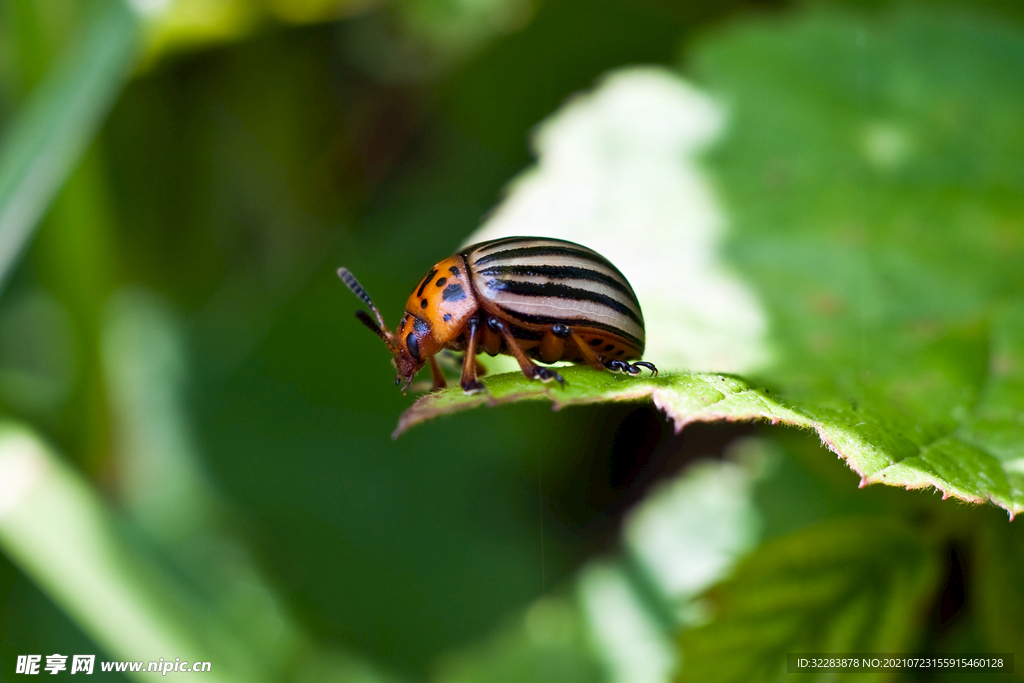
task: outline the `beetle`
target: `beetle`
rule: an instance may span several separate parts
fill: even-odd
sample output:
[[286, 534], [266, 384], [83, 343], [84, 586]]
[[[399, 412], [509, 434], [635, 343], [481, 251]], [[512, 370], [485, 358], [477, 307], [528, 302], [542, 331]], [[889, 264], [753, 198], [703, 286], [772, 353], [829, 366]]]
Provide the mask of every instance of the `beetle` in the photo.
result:
[[467, 394], [484, 390], [477, 376], [482, 372], [474, 356], [481, 352], [514, 356], [526, 378], [566, 383], [556, 370], [536, 365], [534, 358], [548, 364], [561, 360], [587, 364], [596, 369], [639, 375], [643, 367], [656, 376], [657, 368], [648, 361], [627, 362], [642, 357], [645, 344], [645, 328], [640, 305], [628, 281], [614, 265], [592, 249], [568, 241], [539, 237], [510, 237], [473, 244], [436, 264], [421, 281], [406, 302], [405, 313], [394, 333], [390, 332], [374, 303], [350, 271], [341, 267], [337, 273], [346, 286], [372, 310], [376, 322], [363, 309], [356, 312], [357, 318], [387, 344], [398, 373], [395, 383], [405, 391], [423, 365], [430, 364], [434, 390], [447, 386], [435, 357], [444, 348], [464, 352], [460, 385]]

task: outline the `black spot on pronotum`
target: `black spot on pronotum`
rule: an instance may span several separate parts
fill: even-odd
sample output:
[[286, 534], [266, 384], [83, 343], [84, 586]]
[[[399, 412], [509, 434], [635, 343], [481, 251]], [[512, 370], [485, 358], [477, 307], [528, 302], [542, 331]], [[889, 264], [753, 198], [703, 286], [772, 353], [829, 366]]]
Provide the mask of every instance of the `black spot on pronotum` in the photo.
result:
[[624, 354], [625, 350], [624, 349], [620, 349], [616, 352], [615, 356], [620, 356]]
[[607, 352], [608, 352], [614, 349], [614, 345], [613, 344], [609, 344], [604, 347], [604, 351]]
[[602, 342], [603, 341], [599, 338], [595, 338], [590, 340], [589, 344], [592, 346], [599, 346]]
[[450, 321], [452, 316], [450, 314], [446, 313], [443, 315], [443, 319], [445, 322], [449, 322]]
[[459, 269], [455, 266], [451, 266], [450, 268], [449, 266], [449, 271], [451, 272], [454, 277], [459, 277], [460, 273]]
[[434, 284], [438, 287], [443, 287], [446, 283], [448, 278], [444, 277], [440, 277]]
[[443, 300], [456, 302], [465, 299], [466, 295], [462, 285], [458, 284], [450, 284], [443, 290], [442, 295]]
[[425, 308], [428, 306], [428, 302], [427, 299], [422, 299], [420, 303], [421, 307], [421, 308]]
[[418, 341], [414, 333], [409, 333], [406, 338], [406, 345], [409, 352], [412, 357], [417, 360], [420, 360]]
[[427, 275], [422, 282], [417, 292], [417, 296], [422, 297], [424, 290], [426, 286], [433, 278], [436, 275], [437, 271], [432, 269]]

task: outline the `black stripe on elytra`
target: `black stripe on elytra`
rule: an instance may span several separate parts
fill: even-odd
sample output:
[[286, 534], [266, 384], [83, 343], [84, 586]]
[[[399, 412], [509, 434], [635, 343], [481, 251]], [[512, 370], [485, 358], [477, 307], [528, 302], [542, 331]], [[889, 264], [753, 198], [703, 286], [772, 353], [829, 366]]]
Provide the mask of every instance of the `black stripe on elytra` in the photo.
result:
[[615, 326], [585, 319], [560, 318], [522, 313], [503, 306], [497, 306], [507, 319], [516, 319], [525, 323], [541, 325], [564, 324], [570, 327], [581, 327], [597, 329], [613, 333], [626, 341], [639, 351], [643, 349], [643, 343], [636, 337]]
[[571, 256], [581, 260], [594, 262], [618, 272], [608, 260], [598, 254], [582, 247], [554, 245], [545, 245], [530, 247], [519, 247], [491, 253], [474, 260], [472, 265], [476, 268], [496, 260], [535, 257], [540, 256]]
[[428, 283], [432, 281], [433, 278], [437, 273], [436, 269], [432, 269], [426, 276], [422, 282], [416, 294], [418, 297], [422, 297], [424, 289]]
[[536, 283], [493, 279], [484, 283], [487, 289], [506, 292], [513, 294], [531, 297], [548, 297], [595, 302], [628, 317], [642, 327], [643, 323], [640, 317], [633, 309], [616, 299], [601, 293], [554, 283]]
[[503, 266], [491, 266], [478, 271], [479, 275], [485, 276], [506, 275], [529, 276], [541, 276], [556, 279], [576, 279], [601, 283], [613, 288], [635, 300], [635, 295], [629, 287], [622, 281], [600, 272], [576, 266], [515, 265], [505, 265]]
[[470, 245], [459, 252], [462, 256], [480, 250], [492, 248], [500, 245], [525, 242], [538, 241], [548, 241], [548, 238], [535, 238], [519, 236], [500, 238]]
[[455, 302], [460, 301], [466, 298], [466, 294], [462, 284], [454, 283], [447, 286], [442, 292], [442, 299], [445, 301], [450, 301]]

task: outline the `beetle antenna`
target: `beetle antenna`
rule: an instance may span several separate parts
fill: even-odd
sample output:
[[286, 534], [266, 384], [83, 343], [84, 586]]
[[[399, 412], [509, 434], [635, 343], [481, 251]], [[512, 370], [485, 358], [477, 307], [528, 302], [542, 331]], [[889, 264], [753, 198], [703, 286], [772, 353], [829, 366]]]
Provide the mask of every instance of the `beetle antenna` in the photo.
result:
[[379, 337], [386, 342], [390, 344], [387, 334], [366, 312], [359, 308], [355, 313], [356, 318]]
[[348, 269], [342, 267], [337, 270], [338, 276], [351, 291], [370, 308], [376, 318], [376, 323], [362, 309], [356, 312], [357, 318], [387, 344], [393, 352], [395, 348], [393, 336], [386, 326], [380, 313], [370, 297], [355, 277]]

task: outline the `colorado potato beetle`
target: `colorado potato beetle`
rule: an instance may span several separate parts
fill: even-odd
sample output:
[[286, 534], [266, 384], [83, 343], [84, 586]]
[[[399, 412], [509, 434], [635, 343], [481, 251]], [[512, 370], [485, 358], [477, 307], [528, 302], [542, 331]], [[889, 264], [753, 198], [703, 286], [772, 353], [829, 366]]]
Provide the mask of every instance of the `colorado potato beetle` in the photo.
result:
[[474, 244], [435, 265], [420, 282], [407, 301], [404, 314], [394, 334], [388, 329], [378, 309], [350, 271], [340, 267], [337, 275], [373, 312], [376, 322], [362, 309], [355, 312], [358, 318], [387, 344], [399, 376], [395, 380], [405, 391], [415, 374], [429, 362], [435, 390], [447, 384], [434, 356], [445, 348], [464, 352], [461, 386], [466, 393], [484, 390], [478, 376], [482, 371], [474, 357], [482, 350], [493, 356], [501, 354], [513, 355], [527, 378], [566, 383], [557, 371], [536, 365], [531, 358], [550, 364], [561, 360], [587, 364], [594, 368], [638, 375], [643, 367], [657, 375], [657, 368], [650, 362], [627, 362], [641, 357], [645, 346], [645, 330], [640, 305], [628, 281], [614, 265], [593, 250], [565, 240], [535, 237], [511, 237]]

